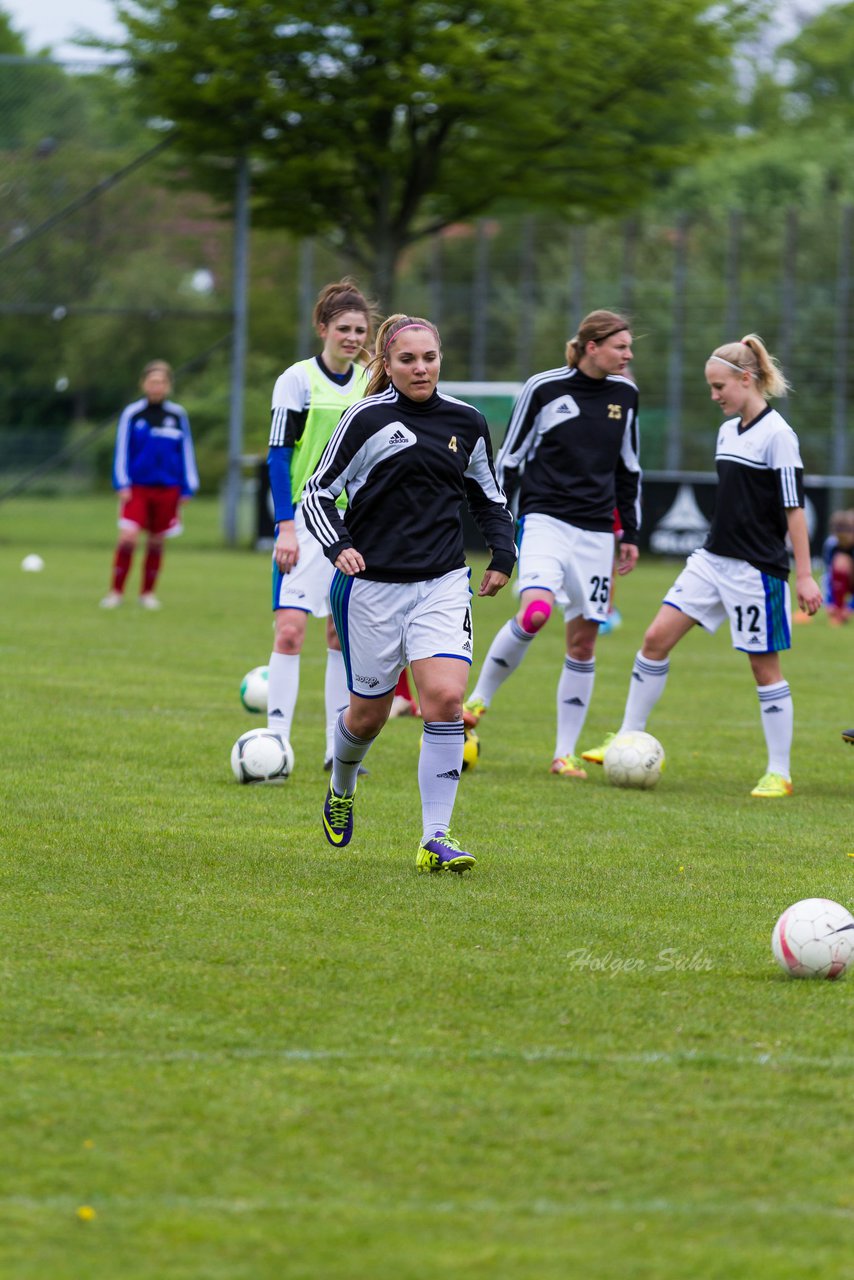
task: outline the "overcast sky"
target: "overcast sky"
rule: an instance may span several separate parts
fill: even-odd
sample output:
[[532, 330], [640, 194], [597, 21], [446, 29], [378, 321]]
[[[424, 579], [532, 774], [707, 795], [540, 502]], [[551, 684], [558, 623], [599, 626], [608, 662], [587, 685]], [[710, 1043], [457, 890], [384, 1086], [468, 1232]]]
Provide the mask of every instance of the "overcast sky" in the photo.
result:
[[[55, 54], [64, 57], [80, 56], [80, 51], [68, 42], [82, 29], [89, 31], [102, 38], [115, 38], [121, 35], [122, 29], [115, 19], [112, 0], [0, 0], [0, 8], [10, 14], [15, 28], [24, 34], [29, 48], [33, 51], [49, 46]], [[779, 0], [777, 8], [777, 25], [781, 38], [787, 38], [797, 29], [799, 16], [801, 20], [827, 6], [830, 0]]]
[[29, 51], [39, 51], [48, 45], [56, 54], [66, 57], [80, 56], [80, 50], [68, 43], [81, 29], [92, 33], [99, 37], [109, 39], [121, 36], [122, 28], [114, 17], [113, 4], [107, 0], [20, 0], [0, 0], [0, 8], [11, 16], [13, 26], [24, 35]]

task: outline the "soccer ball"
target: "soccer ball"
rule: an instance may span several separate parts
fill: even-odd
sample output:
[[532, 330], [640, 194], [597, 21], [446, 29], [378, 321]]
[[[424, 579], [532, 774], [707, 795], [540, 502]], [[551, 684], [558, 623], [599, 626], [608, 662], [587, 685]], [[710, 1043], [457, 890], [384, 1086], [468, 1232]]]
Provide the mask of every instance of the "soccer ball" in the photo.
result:
[[257, 728], [242, 734], [233, 746], [231, 754], [231, 768], [237, 780], [243, 783], [283, 780], [289, 777], [294, 767], [294, 754], [290, 743], [283, 737], [265, 728]]
[[665, 764], [665, 752], [659, 741], [644, 731], [632, 731], [616, 736], [606, 749], [603, 759], [604, 774], [611, 785], [627, 788], [648, 789], [656, 786]]
[[476, 732], [472, 729], [467, 729], [465, 733], [462, 770], [464, 772], [475, 768], [478, 762], [480, 753], [480, 741]]
[[837, 979], [846, 971], [854, 956], [854, 917], [844, 906], [825, 898], [811, 898], [792, 904], [777, 920], [772, 933], [771, 944], [773, 955], [782, 968], [792, 977]]
[[244, 708], [251, 713], [266, 713], [268, 706], [268, 690], [269, 670], [267, 666], [260, 666], [252, 669], [244, 676], [240, 686], [240, 695]]

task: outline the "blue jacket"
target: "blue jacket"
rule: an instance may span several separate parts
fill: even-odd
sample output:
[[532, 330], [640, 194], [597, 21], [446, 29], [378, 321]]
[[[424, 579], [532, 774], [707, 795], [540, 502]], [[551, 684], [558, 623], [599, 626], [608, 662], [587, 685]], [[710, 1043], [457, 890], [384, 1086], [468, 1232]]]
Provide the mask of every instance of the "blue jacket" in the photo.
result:
[[118, 424], [113, 469], [113, 485], [116, 490], [134, 485], [179, 486], [182, 496], [189, 497], [198, 490], [199, 482], [189, 421], [183, 406], [167, 400], [158, 405], [149, 403], [145, 398], [128, 405], [123, 411]]

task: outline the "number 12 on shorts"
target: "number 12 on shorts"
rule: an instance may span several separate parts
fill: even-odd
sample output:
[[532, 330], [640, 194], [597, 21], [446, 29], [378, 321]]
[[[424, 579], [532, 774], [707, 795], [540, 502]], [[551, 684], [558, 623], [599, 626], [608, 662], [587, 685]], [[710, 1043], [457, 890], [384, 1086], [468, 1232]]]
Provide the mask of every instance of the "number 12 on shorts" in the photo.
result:
[[751, 605], [744, 607], [740, 605], [735, 605], [734, 610], [736, 617], [736, 624], [738, 632], [744, 632], [745, 630], [751, 634], [758, 634], [761, 630], [759, 624], [760, 608], [756, 605]]

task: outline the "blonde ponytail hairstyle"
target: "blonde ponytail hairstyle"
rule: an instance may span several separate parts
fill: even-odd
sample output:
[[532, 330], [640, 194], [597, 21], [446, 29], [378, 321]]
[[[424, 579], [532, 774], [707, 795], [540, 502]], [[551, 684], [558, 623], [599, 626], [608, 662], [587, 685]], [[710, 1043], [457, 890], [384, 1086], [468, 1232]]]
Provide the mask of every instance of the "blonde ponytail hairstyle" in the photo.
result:
[[778, 362], [768, 351], [760, 337], [755, 334], [748, 334], [738, 342], [725, 344], [715, 349], [710, 357], [721, 361], [737, 371], [748, 372], [756, 381], [757, 387], [766, 399], [785, 396], [790, 386]]
[[368, 362], [369, 380], [364, 395], [373, 395], [386, 390], [391, 383], [391, 379], [385, 367], [385, 362], [388, 350], [400, 332], [405, 328], [416, 327], [428, 329], [434, 336], [439, 350], [441, 353], [441, 342], [438, 331], [431, 321], [418, 317], [412, 317], [398, 312], [386, 318], [380, 326], [377, 332], [374, 357]]

